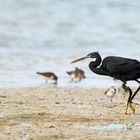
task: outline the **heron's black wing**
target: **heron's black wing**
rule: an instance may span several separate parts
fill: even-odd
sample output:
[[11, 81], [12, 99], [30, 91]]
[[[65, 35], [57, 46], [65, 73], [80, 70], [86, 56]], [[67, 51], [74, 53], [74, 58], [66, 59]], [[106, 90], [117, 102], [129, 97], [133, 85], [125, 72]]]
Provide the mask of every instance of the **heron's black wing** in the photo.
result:
[[111, 74], [109, 75], [115, 75], [113, 76], [128, 74], [133, 73], [135, 71], [140, 71], [140, 62], [136, 60], [127, 58], [118, 57], [110, 56], [111, 57], [106, 57], [103, 61], [101, 66], [103, 70], [104, 69], [107, 72]]

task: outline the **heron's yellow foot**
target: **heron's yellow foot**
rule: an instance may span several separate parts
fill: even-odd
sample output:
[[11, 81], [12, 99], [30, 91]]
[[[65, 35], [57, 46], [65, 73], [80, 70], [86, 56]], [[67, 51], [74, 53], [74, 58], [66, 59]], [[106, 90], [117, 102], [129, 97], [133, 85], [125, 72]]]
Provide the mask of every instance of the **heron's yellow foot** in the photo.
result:
[[130, 107], [133, 112], [134, 114], [135, 112], [135, 105], [137, 104], [133, 103], [130, 103]]
[[139, 103], [132, 102], [132, 104], [136, 105], [140, 105]]
[[131, 113], [125, 112], [125, 115], [131, 115]]
[[128, 101], [126, 108], [125, 115], [131, 115], [127, 112], [129, 105], [130, 107], [130, 103]]

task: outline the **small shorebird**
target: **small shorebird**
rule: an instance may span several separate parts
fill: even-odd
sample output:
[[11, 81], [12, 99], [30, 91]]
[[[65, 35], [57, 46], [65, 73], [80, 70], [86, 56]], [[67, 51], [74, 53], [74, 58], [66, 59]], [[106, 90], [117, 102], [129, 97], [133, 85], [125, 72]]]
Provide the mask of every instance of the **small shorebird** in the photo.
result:
[[129, 94], [129, 90], [123, 85], [118, 89], [118, 92], [122, 94], [123, 95], [123, 99], [125, 99], [126, 95]]
[[54, 81], [54, 84], [57, 84], [58, 77], [52, 72], [38, 72], [36, 73], [45, 77], [47, 83], [49, 80], [51, 81]]
[[106, 90], [104, 94], [110, 98], [111, 98], [111, 103], [113, 99], [113, 98], [115, 95], [117, 90], [116, 90], [114, 86], [110, 87], [110, 88]]
[[67, 72], [66, 73], [71, 77], [71, 81], [75, 82], [79, 82], [87, 77], [85, 77], [85, 72], [83, 70], [76, 67], [75, 70], [74, 70]]

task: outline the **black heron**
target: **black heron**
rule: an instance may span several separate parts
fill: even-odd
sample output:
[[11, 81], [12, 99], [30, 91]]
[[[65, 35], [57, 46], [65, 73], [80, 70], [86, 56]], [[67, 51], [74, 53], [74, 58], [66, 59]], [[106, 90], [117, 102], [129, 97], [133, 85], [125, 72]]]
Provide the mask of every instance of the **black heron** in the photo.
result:
[[[134, 114], [135, 112], [135, 103], [132, 102], [132, 101], [140, 89], [140, 81], [138, 80], [140, 77], [140, 62], [137, 60], [132, 59], [128, 58], [119, 57], [115, 56], [111, 56], [105, 57], [102, 61], [102, 59], [99, 53], [97, 52], [93, 52], [79, 59], [73, 61], [70, 63], [74, 63], [82, 60], [91, 58], [92, 59], [89, 65], [90, 70], [97, 74], [102, 75], [109, 76], [119, 80], [123, 82], [122, 87], [127, 90], [129, 91], [129, 95], [126, 108], [125, 114], [127, 114], [128, 107], [130, 107]], [[127, 84], [127, 81], [131, 81], [132, 80], [136, 81], [139, 85], [139, 86], [135, 92], [132, 92], [131, 88], [125, 84]]]

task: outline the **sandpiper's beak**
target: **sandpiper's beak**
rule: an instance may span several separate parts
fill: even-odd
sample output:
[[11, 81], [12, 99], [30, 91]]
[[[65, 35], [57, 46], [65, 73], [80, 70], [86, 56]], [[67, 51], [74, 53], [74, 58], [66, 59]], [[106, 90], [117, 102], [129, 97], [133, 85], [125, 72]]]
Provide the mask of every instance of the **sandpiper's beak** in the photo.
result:
[[87, 56], [77, 59], [71, 62], [71, 63], [75, 63], [89, 58], [91, 57], [88, 55]]

